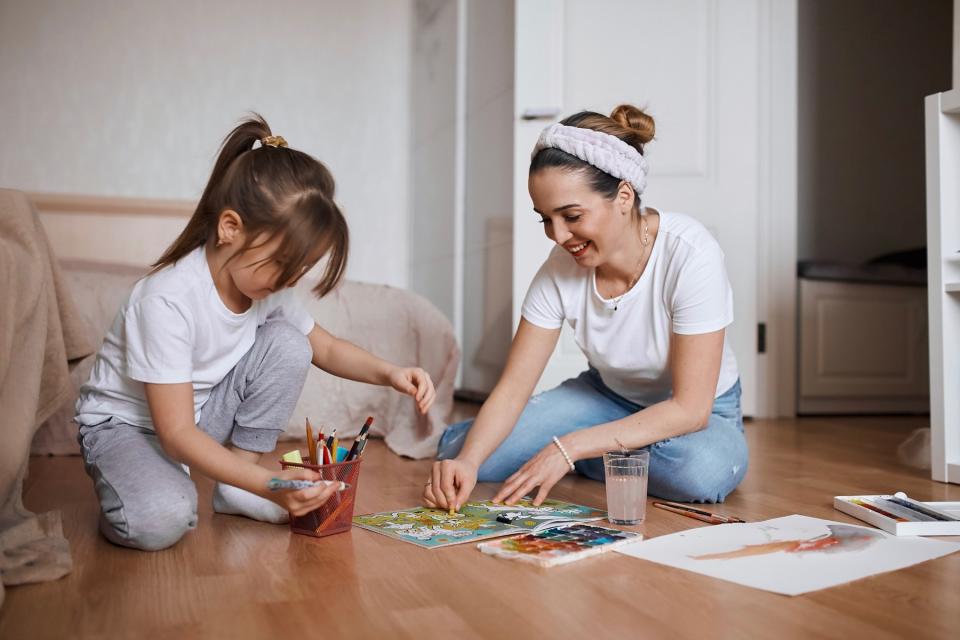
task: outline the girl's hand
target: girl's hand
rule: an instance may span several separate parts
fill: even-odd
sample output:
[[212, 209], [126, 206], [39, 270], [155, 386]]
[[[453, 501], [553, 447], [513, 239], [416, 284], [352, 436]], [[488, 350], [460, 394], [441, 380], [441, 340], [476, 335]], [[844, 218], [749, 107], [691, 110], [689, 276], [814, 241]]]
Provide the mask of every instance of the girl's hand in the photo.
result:
[[447, 510], [451, 508], [457, 510], [464, 505], [477, 482], [477, 467], [468, 462], [455, 459], [434, 462], [431, 471], [431, 476], [424, 488], [423, 495], [424, 503], [429, 507]]
[[417, 407], [421, 414], [426, 414], [434, 402], [436, 395], [434, 385], [428, 373], [419, 367], [403, 368], [397, 367], [389, 374], [389, 383], [396, 390], [414, 397], [417, 403]]
[[500, 490], [492, 500], [495, 503], [503, 502], [508, 505], [514, 504], [539, 486], [539, 490], [533, 501], [534, 505], [539, 506], [547, 496], [552, 487], [570, 471], [570, 467], [558, 448], [552, 443], [546, 446], [505, 481]]
[[[288, 511], [294, 516], [300, 516], [320, 507], [336, 492], [337, 484], [330, 484], [304, 489], [270, 491], [265, 488], [261, 495], [273, 501]], [[272, 476], [285, 480], [304, 480], [313, 481], [322, 480], [319, 473], [307, 469], [292, 468], [277, 472]]]

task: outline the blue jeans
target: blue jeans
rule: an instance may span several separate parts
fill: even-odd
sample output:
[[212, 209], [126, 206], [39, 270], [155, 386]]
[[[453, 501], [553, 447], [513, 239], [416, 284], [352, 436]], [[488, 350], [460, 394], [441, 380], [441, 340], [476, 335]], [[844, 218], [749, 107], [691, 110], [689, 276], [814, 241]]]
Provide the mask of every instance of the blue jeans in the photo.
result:
[[[678, 502], [720, 502], [739, 485], [747, 472], [748, 458], [740, 402], [741, 390], [738, 380], [731, 388], [715, 399], [711, 415], [706, 427], [698, 431], [657, 442], [644, 448], [650, 452], [650, 462], [648, 491], [650, 495]], [[479, 468], [478, 480], [484, 482], [501, 482], [515, 472], [541, 449], [550, 444], [553, 437], [626, 417], [644, 408], [615, 393], [604, 384], [596, 370], [591, 369], [557, 387], [534, 396], [527, 404], [512, 432]], [[449, 426], [438, 444], [438, 459], [455, 458], [461, 449], [474, 420], [469, 420]], [[575, 464], [577, 472], [592, 479], [604, 481], [603, 458], [580, 460]]]

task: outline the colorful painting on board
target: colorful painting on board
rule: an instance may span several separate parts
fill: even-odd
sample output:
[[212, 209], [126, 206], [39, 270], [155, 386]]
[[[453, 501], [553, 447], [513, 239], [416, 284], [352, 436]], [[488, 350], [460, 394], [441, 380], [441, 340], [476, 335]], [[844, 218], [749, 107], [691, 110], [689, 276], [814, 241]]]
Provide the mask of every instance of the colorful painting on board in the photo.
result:
[[[471, 502], [464, 505], [459, 512], [452, 515], [445, 511], [423, 507], [365, 515], [355, 516], [353, 522], [359, 527], [424, 547], [433, 548], [474, 541], [533, 530], [561, 522], [598, 520], [607, 516], [605, 511], [586, 506], [554, 500], [547, 500], [539, 506], [533, 506], [530, 500], [525, 499], [511, 506], [486, 502]], [[497, 517], [508, 522], [498, 521]]]

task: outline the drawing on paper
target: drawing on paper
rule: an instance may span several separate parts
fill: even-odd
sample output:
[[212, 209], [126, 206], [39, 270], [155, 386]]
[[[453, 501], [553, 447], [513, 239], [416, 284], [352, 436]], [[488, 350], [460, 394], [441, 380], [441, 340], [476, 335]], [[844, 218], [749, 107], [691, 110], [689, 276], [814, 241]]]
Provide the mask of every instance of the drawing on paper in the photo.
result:
[[918, 538], [892, 536], [876, 529], [798, 515], [793, 515], [760, 522], [699, 527], [618, 548], [619, 553], [752, 587], [789, 595], [795, 595], [844, 583], [861, 578], [905, 567], [954, 552], [960, 548], [958, 544]]
[[882, 539], [883, 535], [879, 532], [861, 527], [842, 524], [825, 525], [829, 532], [805, 539], [781, 540], [747, 545], [735, 550], [699, 555], [689, 556], [695, 560], [733, 559], [779, 552], [792, 553], [822, 552], [829, 553], [847, 552], [865, 548]]

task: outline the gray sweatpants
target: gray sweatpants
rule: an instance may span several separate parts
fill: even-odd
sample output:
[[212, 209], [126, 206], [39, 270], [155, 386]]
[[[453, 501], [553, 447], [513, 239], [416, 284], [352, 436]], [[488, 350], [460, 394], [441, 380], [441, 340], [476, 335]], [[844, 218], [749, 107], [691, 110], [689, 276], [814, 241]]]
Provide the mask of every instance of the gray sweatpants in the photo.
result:
[[[92, 477], [101, 508], [100, 531], [114, 544], [146, 550], [159, 550], [173, 545], [197, 523], [197, 491], [184, 467], [163, 453], [156, 432], [112, 419], [90, 426], [81, 425], [78, 437], [87, 473]], [[306, 336], [286, 321], [276, 318], [258, 328], [254, 345], [215, 388], [202, 408], [198, 427], [222, 444], [229, 442], [242, 449], [259, 452], [272, 451], [291, 415], [302, 389], [313, 353]]]

